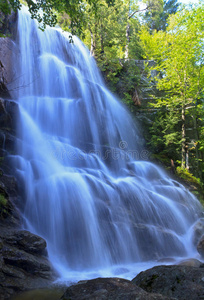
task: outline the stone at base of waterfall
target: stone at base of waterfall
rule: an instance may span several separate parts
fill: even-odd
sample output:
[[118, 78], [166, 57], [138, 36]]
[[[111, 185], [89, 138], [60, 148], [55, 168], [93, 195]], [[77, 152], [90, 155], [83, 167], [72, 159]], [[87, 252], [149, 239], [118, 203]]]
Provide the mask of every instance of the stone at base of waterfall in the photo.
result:
[[5, 203], [3, 207], [1, 204], [0, 211], [0, 300], [10, 299], [14, 295], [27, 290], [50, 286], [52, 282], [56, 277], [56, 275], [46, 256], [46, 243], [44, 239], [25, 230], [20, 230], [22, 219], [17, 208], [13, 203], [17, 201], [15, 179], [4, 174], [0, 176], [0, 193], [5, 199]]
[[[24, 232], [10, 229], [7, 236], [2, 236], [0, 233], [0, 299], [10, 299], [11, 296], [30, 289], [34, 289], [39, 288], [46, 287], [50, 285], [54, 279], [55, 274], [50, 263], [46, 257], [42, 255], [42, 245], [46, 245], [46, 243], [42, 238], [35, 236], [34, 234], [32, 238], [32, 233]], [[31, 240], [38, 241], [33, 246], [28, 244]], [[32, 250], [37, 251], [37, 244], [40, 248], [39, 252], [35, 252], [31, 253]], [[26, 242], [26, 235], [29, 238]], [[18, 237], [22, 237], [23, 235], [23, 240]]]
[[196, 267], [202, 267], [203, 264], [204, 263], [198, 260], [193, 258], [189, 258], [191, 259], [182, 260], [182, 261], [177, 264], [180, 265], [185, 266]]
[[140, 273], [131, 281], [141, 288], [150, 293], [158, 293], [164, 295], [162, 296], [174, 297], [177, 299], [194, 299], [192, 300], [204, 299], [204, 266], [202, 263], [200, 267], [193, 267], [180, 265], [164, 266], [157, 266], [153, 268]]
[[81, 281], [77, 284], [69, 287], [61, 298], [61, 300], [101, 300], [105, 299], [114, 300], [128, 300], [132, 299], [143, 300], [169, 300], [175, 298], [165, 297], [159, 294], [150, 294], [141, 289], [131, 282], [131, 281], [119, 278], [98, 278], [91, 280], [85, 281]]
[[203, 259], [204, 259], [204, 234], [199, 241], [197, 246], [197, 250]]
[[[12, 244], [17, 244], [19, 249], [23, 250], [29, 253], [44, 255], [47, 255], [47, 251], [46, 247], [47, 247], [46, 241], [42, 238], [25, 230], [20, 230], [11, 235], [6, 238], [7, 243]], [[15, 234], [15, 238], [14, 236]]]

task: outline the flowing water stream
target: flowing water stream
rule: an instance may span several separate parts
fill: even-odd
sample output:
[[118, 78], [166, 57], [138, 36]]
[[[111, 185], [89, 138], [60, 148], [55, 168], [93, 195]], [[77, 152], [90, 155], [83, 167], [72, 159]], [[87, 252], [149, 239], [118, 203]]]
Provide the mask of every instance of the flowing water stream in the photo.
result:
[[20, 52], [20, 60], [14, 57], [14, 64], [18, 70], [19, 89], [16, 95], [19, 111], [17, 134], [17, 154], [11, 157], [25, 200], [23, 214], [25, 218], [25, 227], [47, 240], [49, 258], [62, 278], [91, 278], [99, 276], [120, 276], [130, 278], [139, 271], [155, 265], [157, 259], [169, 257], [180, 258], [197, 256], [196, 248], [192, 241], [192, 228], [201, 216], [201, 207], [195, 197], [181, 185], [174, 181], [162, 170], [150, 162], [143, 160], [146, 153], [139, 145], [140, 139], [135, 125], [127, 111], [106, 88], [94, 61], [90, 56], [88, 51], [78, 38], [74, 38], [74, 44], [69, 43], [69, 35], [57, 29], [48, 29], [44, 32], [40, 31], [37, 25], [24, 10], [19, 13], [17, 40]]

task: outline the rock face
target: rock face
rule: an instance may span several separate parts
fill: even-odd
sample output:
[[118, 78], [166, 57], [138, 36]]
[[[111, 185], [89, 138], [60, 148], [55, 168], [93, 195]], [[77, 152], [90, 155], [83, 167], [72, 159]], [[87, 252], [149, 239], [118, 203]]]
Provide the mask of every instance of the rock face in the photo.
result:
[[21, 206], [23, 202], [20, 195], [20, 188], [12, 174], [12, 169], [7, 160], [7, 155], [15, 150], [15, 117], [17, 113], [18, 106], [10, 100], [10, 90], [15, 79], [11, 61], [12, 54], [15, 54], [15, 47], [11, 38], [0, 38], [0, 98], [0, 126], [0, 300], [9, 299], [11, 296], [27, 290], [49, 286], [53, 281], [55, 274], [47, 258], [46, 244], [45, 240], [25, 230], [21, 230], [22, 226], [22, 220], [21, 215], [17, 207]]
[[204, 259], [204, 234], [199, 241], [197, 246], [197, 250], [203, 259]]
[[5, 174], [5, 170], [9, 171], [9, 168], [4, 161], [5, 157], [2, 157], [3, 161], [0, 161], [0, 300], [8, 299], [12, 296], [26, 290], [49, 286], [55, 277], [54, 272], [46, 256], [47, 255], [46, 246], [46, 241], [40, 237], [33, 234], [25, 230], [21, 230], [22, 224], [22, 220], [21, 215], [15, 204], [22, 202], [22, 200], [19, 195], [16, 181], [14, 177]]
[[21, 224], [21, 218], [19, 212], [9, 199], [5, 192], [5, 202], [2, 202], [2, 195], [0, 202], [0, 300], [9, 299], [11, 296], [23, 291], [36, 288], [49, 286], [54, 278], [54, 272], [46, 256], [46, 244], [45, 240], [27, 231], [19, 229]]
[[[10, 94], [9, 91], [13, 90], [15, 85], [15, 71], [12, 64], [12, 58], [18, 56], [19, 52], [15, 45], [14, 41], [16, 34], [16, 28], [17, 14], [13, 13], [10, 15], [5, 16], [0, 11], [0, 21], [1, 19], [0, 25], [0, 97], [4, 97], [9, 98]], [[5, 37], [1, 37], [2, 35]]]
[[14, 79], [13, 77], [12, 62], [11, 60], [13, 53], [12, 54], [14, 47], [14, 43], [10, 38], [6, 37], [4, 38], [0, 38], [0, 84], [1, 96], [8, 98], [9, 96], [9, 92], [8, 90], [10, 85]]
[[152, 293], [159, 293], [165, 296], [169, 297], [173, 297], [177, 299], [191, 299], [195, 300], [200, 299], [204, 299], [204, 263], [199, 267], [194, 267], [177, 265], [167, 266], [158, 266], [143, 272], [137, 275], [132, 281], [135, 284], [147, 292]]
[[199, 219], [193, 227], [193, 241], [194, 245], [198, 245], [198, 243], [202, 236], [204, 232], [204, 218], [200, 218], [202, 219]]
[[116, 278], [98, 278], [93, 280], [83, 281], [79, 282], [79, 283], [68, 288], [65, 293], [61, 298], [61, 300], [101, 300], [105, 299], [112, 300], [135, 300], [154, 300], [152, 299], [158, 300], [162, 300], [173, 299], [173, 298], [163, 296], [159, 294], [149, 294], [129, 281], [124, 279]]
[[1, 12], [0, 13], [0, 21], [1, 19], [0, 26], [0, 34], [6, 36], [4, 35], [10, 36], [14, 36], [16, 31], [16, 26], [15, 26], [17, 18], [17, 13], [13, 12], [9, 15], [6, 15]]

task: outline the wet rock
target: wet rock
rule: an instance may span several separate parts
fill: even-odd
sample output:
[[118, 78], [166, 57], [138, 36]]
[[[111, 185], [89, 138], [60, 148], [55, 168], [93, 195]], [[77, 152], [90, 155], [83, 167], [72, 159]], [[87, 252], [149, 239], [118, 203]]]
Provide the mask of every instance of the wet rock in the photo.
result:
[[198, 267], [198, 268], [202, 266], [203, 264], [202, 262], [196, 259], [191, 258], [191, 259], [184, 260], [179, 263], [178, 265], [187, 266], [194, 267]]
[[5, 35], [9, 36], [14, 37], [16, 33], [16, 26], [15, 26], [17, 19], [17, 13], [13, 12], [10, 14], [4, 15], [0, 10], [0, 21], [1, 19], [0, 26], [0, 35]]
[[197, 250], [199, 254], [200, 254], [203, 259], [204, 257], [204, 234], [199, 241], [197, 246]]
[[13, 81], [13, 76], [12, 63], [11, 59], [14, 46], [14, 42], [9, 38], [5, 37], [7, 38], [0, 38], [0, 95], [3, 97], [9, 97], [8, 85]]
[[6, 246], [5, 245], [1, 251], [1, 252], [4, 262], [8, 265], [15, 266], [25, 271], [30, 274], [37, 275], [44, 278], [49, 278], [51, 277], [49, 271], [50, 273], [51, 269], [49, 262], [45, 259], [40, 257], [36, 257], [16, 248]]
[[1, 194], [3, 189], [5, 194], [6, 195], [12, 197], [18, 196], [17, 195], [17, 183], [15, 177], [14, 177], [10, 175], [6, 175], [2, 170], [0, 174], [0, 190]]
[[[134, 234], [136, 237], [138, 241], [140, 241], [139, 245], [140, 255], [141, 260], [145, 261], [148, 260], [152, 259], [157, 260], [161, 258], [166, 256], [167, 257], [173, 255], [177, 256], [181, 256], [185, 255], [185, 250], [183, 245], [180, 240], [176, 237], [176, 235], [171, 232], [168, 232], [164, 230], [158, 226], [155, 226], [155, 231], [158, 233], [154, 235], [151, 230], [150, 226], [146, 225], [147, 224], [142, 224], [136, 223], [138, 224], [134, 224]], [[161, 240], [162, 238], [163, 244], [161, 248], [159, 244], [160, 243], [155, 243], [155, 238], [158, 238], [159, 235]], [[173, 254], [172, 249], [174, 249], [174, 253]]]
[[159, 263], [173, 263], [171, 264], [175, 263], [176, 260], [173, 258], [167, 257], [163, 257], [165, 258], [161, 258], [156, 261]]
[[204, 298], [204, 269], [202, 264], [200, 267], [181, 266], [177, 266], [174, 265], [170, 266], [158, 266], [140, 273], [132, 281], [132, 282], [147, 292], [152, 293], [159, 293], [163, 295], [163, 296], [174, 297], [177, 299], [193, 299], [195, 300]]
[[0, 124], [1, 128], [4, 127], [9, 127], [10, 125], [11, 118], [7, 111], [6, 110], [5, 104], [5, 100], [1, 98], [0, 99]]
[[129, 281], [124, 279], [116, 278], [99, 278], [95, 279], [86, 281], [82, 281], [75, 285], [69, 287], [61, 298], [61, 300], [100, 300], [104, 299], [113, 300], [131, 300], [135, 299], [140, 300], [149, 300], [153, 299], [157, 300], [162, 299], [160, 300], [174, 299], [170, 298], [157, 294], [149, 294]]
[[204, 233], [204, 218], [200, 218], [202, 219], [199, 219], [193, 227], [193, 242], [195, 246], [197, 245], [200, 239]]
[[[22, 244], [24, 248], [29, 251], [37, 250], [37, 246], [39, 241], [40, 241], [41, 252], [42, 250], [42, 245], [46, 245], [45, 241], [39, 237], [37, 239], [37, 236], [27, 232], [20, 231], [18, 235], [17, 230], [13, 231], [10, 227], [10, 233], [4, 229], [0, 233], [1, 236], [0, 241], [0, 295], [1, 295], [0, 299], [9, 299], [11, 296], [30, 289], [40, 288], [49, 286], [52, 282], [55, 277], [54, 271], [47, 258], [43, 256], [36, 253], [32, 254], [21, 249], [19, 249], [19, 243], [23, 242]], [[28, 241], [24, 242], [25, 236], [28, 236], [30, 241], [34, 240], [35, 245], [33, 248], [26, 245]], [[19, 239], [19, 237], [23, 237], [23, 239]], [[0, 227], [1, 230], [1, 224]]]
[[6, 238], [7, 243], [11, 244], [15, 244], [19, 246], [18, 247], [26, 252], [30, 253], [34, 253], [42, 255], [46, 255], [47, 253], [46, 249], [47, 245], [45, 240], [42, 238], [25, 230], [21, 230], [13, 233], [15, 234], [7, 237]]
[[20, 87], [16, 85], [16, 81], [19, 76], [17, 70], [14, 66], [12, 60], [13, 57], [17, 57], [21, 54], [19, 54], [19, 49], [11, 38], [7, 37], [1, 38], [0, 36], [0, 97], [7, 99], [11, 98], [15, 93], [16, 89], [19, 89]]
[[[1, 181], [0, 182], [0, 195], [1, 199], [0, 204], [0, 229], [1, 229], [0, 233], [0, 237], [2, 237], [4, 235], [8, 235], [10, 232], [10, 228], [16, 227], [16, 229], [20, 227], [21, 218], [20, 214], [18, 210], [13, 204], [5, 190], [2, 188]], [[1, 179], [1, 175], [0, 177]]]
[[15, 179], [9, 175], [1, 174], [0, 179], [1, 208], [0, 211], [0, 300], [8, 299], [12, 296], [24, 291], [31, 289], [46, 287], [50, 285], [55, 277], [56, 276], [51, 265], [46, 256], [46, 241], [40, 237], [25, 230], [20, 230], [22, 223], [22, 219], [20, 214], [14, 203], [19, 196], [17, 196], [17, 187]]

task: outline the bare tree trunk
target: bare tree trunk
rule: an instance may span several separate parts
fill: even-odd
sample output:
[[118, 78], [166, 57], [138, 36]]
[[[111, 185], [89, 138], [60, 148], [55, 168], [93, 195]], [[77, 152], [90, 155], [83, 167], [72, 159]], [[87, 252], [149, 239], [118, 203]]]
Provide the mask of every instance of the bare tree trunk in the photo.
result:
[[105, 53], [104, 52], [104, 38], [103, 29], [103, 25], [101, 24], [100, 38], [101, 48], [101, 54]]
[[130, 35], [130, 26], [129, 22], [127, 22], [126, 31], [126, 38], [125, 53], [125, 59], [128, 59], [129, 57], [129, 49]]
[[95, 52], [96, 48], [97, 34], [97, 23], [95, 23], [94, 30], [94, 44], [93, 42], [94, 48], [94, 57], [96, 53]]
[[196, 176], [200, 178], [202, 178], [202, 169], [199, 162], [202, 161], [203, 161], [203, 156], [201, 151], [199, 151], [199, 142], [200, 136], [198, 128], [199, 128], [198, 119], [197, 113], [195, 117], [194, 115], [194, 125], [195, 135], [196, 143], [195, 147], [196, 155]]
[[182, 158], [181, 167], [184, 168], [186, 167], [186, 135], [185, 120], [185, 107], [183, 104], [182, 109]]
[[91, 37], [91, 43], [90, 54], [91, 56], [95, 56], [96, 42], [96, 31], [97, 33], [96, 26], [97, 26], [95, 23], [95, 26], [94, 35], [92, 30], [89, 24], [89, 29]]
[[91, 36], [91, 42], [90, 55], [93, 56], [94, 56], [94, 44], [93, 33], [90, 28], [89, 29]]
[[90, 32], [91, 38], [91, 42], [90, 55], [93, 56], [94, 56], [95, 52], [94, 54], [95, 47], [94, 42], [94, 38], [92, 30], [90, 24], [88, 26]]

